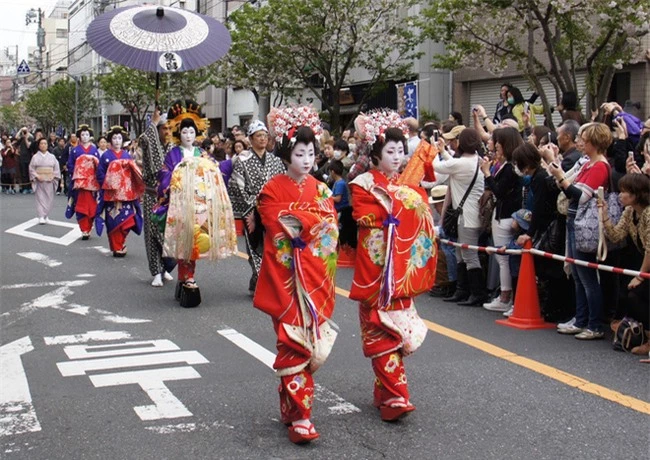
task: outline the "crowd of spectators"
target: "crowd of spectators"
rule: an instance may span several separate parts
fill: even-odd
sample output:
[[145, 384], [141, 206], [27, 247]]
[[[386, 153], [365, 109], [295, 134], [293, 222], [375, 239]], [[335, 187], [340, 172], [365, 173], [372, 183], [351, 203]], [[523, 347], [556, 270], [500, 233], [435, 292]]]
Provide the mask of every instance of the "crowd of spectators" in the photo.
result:
[[[501, 86], [501, 98], [492, 117], [479, 105], [472, 107], [471, 128], [458, 124], [458, 115], [452, 114], [440, 127], [439, 148], [443, 151], [436, 166], [438, 181], [432, 186], [448, 185], [444, 202], [436, 214], [443, 216], [448, 206], [456, 206], [469, 187], [473, 188], [459, 220], [457, 242], [520, 249], [529, 240], [535, 248], [576, 259], [644, 272], [650, 271], [650, 208], [647, 203], [650, 192], [650, 118], [644, 122], [615, 103], [604, 103], [587, 121], [580, 110], [575, 93], [566, 93], [557, 107], [563, 122], [553, 131], [542, 117], [544, 107], [534, 104], [537, 95], [525, 100], [520, 90], [509, 84]], [[641, 322], [646, 330], [645, 343], [632, 349], [635, 354], [646, 355], [650, 352], [648, 340], [650, 325], [650, 283], [641, 277], [630, 277], [535, 256], [535, 264], [542, 314], [547, 321], [556, 322], [558, 332], [583, 340], [602, 339], [609, 323], [615, 334], [624, 316]], [[482, 305], [486, 309], [512, 316], [514, 295], [517, 286], [518, 256], [500, 255], [483, 256], [464, 249], [456, 252], [444, 251], [447, 278], [439, 276], [431, 295], [461, 305]], [[599, 217], [609, 251], [606, 260], [597, 260], [596, 254], [581, 247], [575, 235], [584, 233], [577, 215], [591, 200], [604, 210]], [[607, 211], [607, 200], [597, 198], [599, 186], [607, 193], [616, 193], [624, 216], [617, 222], [611, 220]], [[466, 140], [476, 136], [482, 141], [475, 151], [467, 148]], [[477, 162], [476, 155], [482, 180], [471, 181]], [[468, 277], [468, 273], [476, 267], [478, 259], [483, 273]]]

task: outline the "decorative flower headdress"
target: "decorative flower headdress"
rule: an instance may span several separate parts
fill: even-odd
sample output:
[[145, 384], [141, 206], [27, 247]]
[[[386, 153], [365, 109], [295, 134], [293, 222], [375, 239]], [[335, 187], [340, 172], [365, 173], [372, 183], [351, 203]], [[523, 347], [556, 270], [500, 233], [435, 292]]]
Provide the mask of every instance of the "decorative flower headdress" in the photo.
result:
[[363, 141], [369, 144], [373, 145], [379, 136], [383, 139], [385, 131], [389, 128], [397, 128], [401, 129], [405, 136], [408, 136], [408, 127], [404, 120], [400, 117], [399, 113], [391, 109], [384, 108], [365, 113], [360, 113], [355, 120], [355, 128], [361, 137]]
[[320, 117], [314, 108], [310, 106], [298, 106], [296, 107], [272, 108], [268, 116], [268, 125], [271, 133], [275, 138], [277, 142], [281, 142], [284, 135], [290, 140], [294, 138], [297, 128], [303, 126], [310, 127], [318, 140], [323, 132]]
[[196, 140], [200, 142], [203, 138], [203, 135], [207, 130], [209, 126], [209, 121], [205, 118], [201, 112], [201, 106], [195, 101], [188, 99], [184, 101], [180, 100], [175, 101], [170, 108], [167, 115], [168, 123], [172, 131], [174, 137], [180, 138], [180, 124], [185, 119], [192, 119], [197, 127]]

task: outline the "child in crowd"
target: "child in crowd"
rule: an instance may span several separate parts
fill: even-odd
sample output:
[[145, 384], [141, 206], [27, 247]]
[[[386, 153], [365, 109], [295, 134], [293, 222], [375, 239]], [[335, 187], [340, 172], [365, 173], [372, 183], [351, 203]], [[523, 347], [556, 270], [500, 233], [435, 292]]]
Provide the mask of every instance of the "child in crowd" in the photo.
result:
[[332, 181], [332, 190], [334, 206], [338, 214], [345, 208], [350, 206], [349, 199], [349, 194], [347, 184], [343, 177], [344, 166], [340, 160], [332, 160], [328, 167], [330, 176]]

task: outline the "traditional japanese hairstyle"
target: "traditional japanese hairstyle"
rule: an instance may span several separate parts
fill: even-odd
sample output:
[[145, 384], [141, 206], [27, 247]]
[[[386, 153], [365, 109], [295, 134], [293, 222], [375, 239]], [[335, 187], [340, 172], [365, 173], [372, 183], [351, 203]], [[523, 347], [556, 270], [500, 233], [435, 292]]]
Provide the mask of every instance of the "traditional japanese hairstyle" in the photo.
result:
[[396, 111], [389, 109], [379, 109], [371, 112], [359, 114], [355, 120], [355, 128], [361, 138], [363, 143], [370, 146], [370, 150], [369, 155], [374, 165], [377, 165], [381, 157], [381, 152], [385, 144], [389, 141], [402, 142], [406, 150], [406, 137], [409, 132], [407, 124]]
[[170, 108], [167, 114], [167, 119], [172, 131], [174, 138], [180, 140], [180, 132], [182, 128], [192, 126], [196, 132], [196, 141], [203, 141], [204, 134], [207, 130], [209, 126], [209, 122], [201, 112], [201, 106], [195, 101], [188, 99], [184, 101], [180, 100], [175, 101]]
[[90, 136], [93, 137], [93, 131], [89, 126], [88, 124], [81, 124], [76, 132], [76, 134], [77, 138], [81, 138], [80, 137], [81, 132], [85, 131], [89, 132]]
[[313, 107], [309, 106], [299, 106], [295, 107], [272, 108], [268, 116], [268, 124], [271, 134], [276, 139], [276, 151], [278, 156], [285, 161], [290, 161], [291, 155], [291, 151], [297, 142], [302, 142], [307, 144], [314, 143], [315, 150], [318, 146], [318, 140], [323, 132], [320, 117]]
[[109, 144], [112, 144], [112, 140], [113, 136], [117, 134], [121, 134], [123, 138], [123, 142], [126, 142], [128, 139], [128, 133], [122, 126], [116, 125], [110, 128], [106, 135], [106, 138]]

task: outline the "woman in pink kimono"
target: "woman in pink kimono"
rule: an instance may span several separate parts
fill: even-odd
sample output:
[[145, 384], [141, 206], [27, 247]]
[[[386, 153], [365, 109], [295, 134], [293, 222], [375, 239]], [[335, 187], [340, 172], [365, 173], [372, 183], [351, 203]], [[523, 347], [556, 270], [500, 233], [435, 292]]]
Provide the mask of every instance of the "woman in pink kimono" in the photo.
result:
[[45, 224], [49, 222], [48, 216], [52, 209], [55, 193], [61, 176], [59, 164], [55, 156], [48, 152], [48, 141], [45, 137], [38, 141], [38, 151], [32, 158], [29, 164], [29, 174], [33, 189], [35, 193], [37, 213], [39, 220], [39, 224]]

